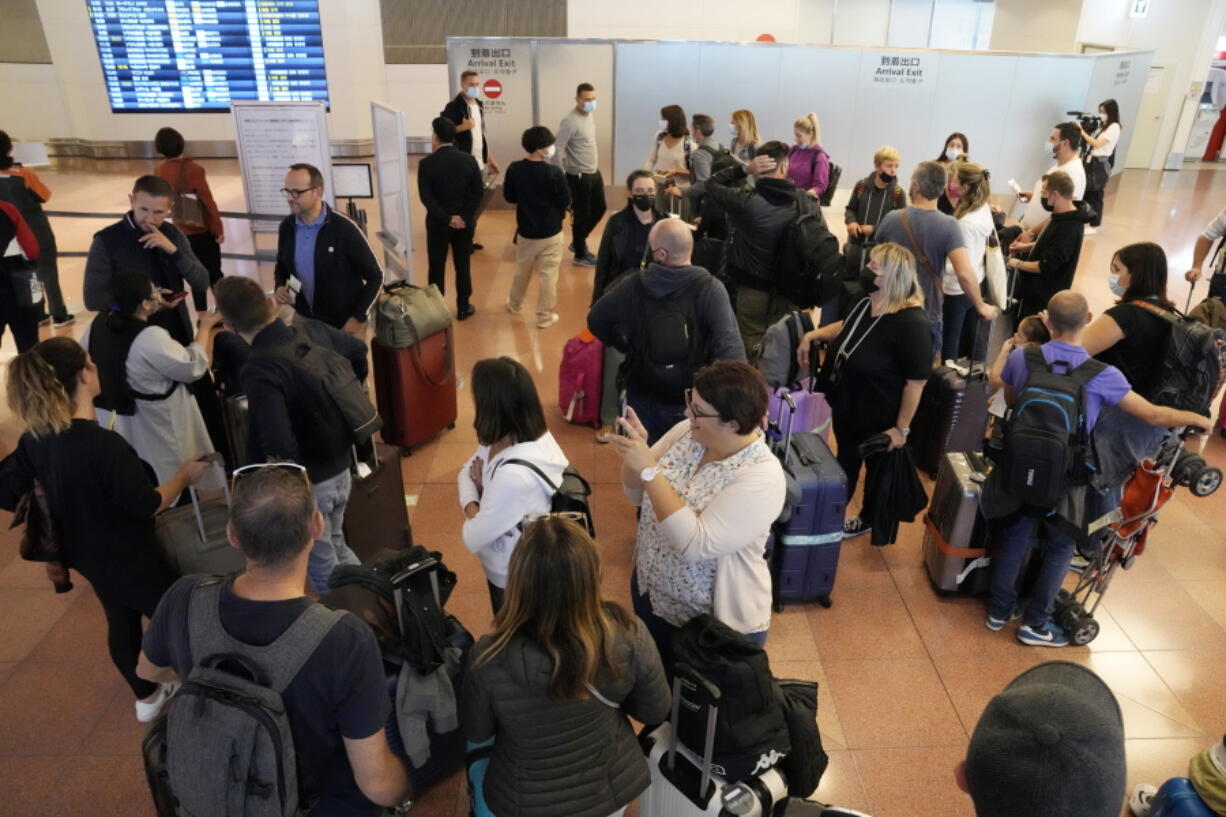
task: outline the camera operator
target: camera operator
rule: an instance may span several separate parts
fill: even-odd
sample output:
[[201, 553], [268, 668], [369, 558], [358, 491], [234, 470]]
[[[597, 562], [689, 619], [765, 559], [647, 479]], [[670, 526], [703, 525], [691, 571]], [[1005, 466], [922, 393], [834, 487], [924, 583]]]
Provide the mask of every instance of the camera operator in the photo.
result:
[[[1119, 120], [1119, 106], [1115, 99], [1107, 99], [1098, 105], [1098, 116], [1080, 116], [1077, 121], [1081, 136], [1088, 150], [1082, 149], [1087, 154], [1083, 162], [1086, 174], [1086, 188], [1084, 201], [1093, 211], [1091, 219], [1085, 231], [1089, 236], [1095, 234], [1102, 221], [1105, 187], [1109, 180], [1114, 159], [1114, 153], [1122, 133], [1122, 126]], [[1092, 135], [1087, 132], [1087, 127], [1093, 131]]]
[[[1055, 158], [1055, 165], [1043, 174], [1044, 178], [1055, 172], [1064, 172], [1073, 182], [1073, 202], [1078, 205], [1084, 200], [1086, 184], [1085, 170], [1079, 153], [1081, 142], [1081, 128], [1076, 122], [1064, 122], [1054, 127], [1044, 148]], [[1001, 243], [1013, 250], [1017, 249], [1016, 245], [1033, 244], [1048, 222], [1048, 209], [1042, 193], [1043, 184], [1042, 177], [1035, 183], [1033, 191], [1019, 194], [1019, 198], [1029, 205], [1022, 218], [1023, 231], [1019, 235], [1009, 236], [1003, 230]]]

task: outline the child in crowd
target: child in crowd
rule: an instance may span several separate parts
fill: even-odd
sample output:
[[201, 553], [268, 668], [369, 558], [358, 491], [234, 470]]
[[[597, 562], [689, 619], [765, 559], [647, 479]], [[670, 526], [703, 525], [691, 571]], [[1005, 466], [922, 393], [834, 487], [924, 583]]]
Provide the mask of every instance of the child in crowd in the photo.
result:
[[1160, 789], [1148, 784], [1140, 784], [1134, 790], [1129, 804], [1131, 812], [1139, 817], [1226, 817], [1226, 736], [1206, 750], [1194, 756], [1189, 763], [1188, 778], [1171, 778]]

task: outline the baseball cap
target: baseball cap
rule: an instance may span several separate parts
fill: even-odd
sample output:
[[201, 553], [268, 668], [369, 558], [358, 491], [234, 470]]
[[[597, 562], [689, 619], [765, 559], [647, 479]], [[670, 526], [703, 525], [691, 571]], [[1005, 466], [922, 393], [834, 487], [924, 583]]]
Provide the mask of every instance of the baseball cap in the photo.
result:
[[973, 733], [967, 750], [966, 769], [967, 785], [979, 817], [1118, 817], [1125, 794], [1125, 752], [1121, 710], [1112, 692], [1094, 672], [1069, 662], [1049, 662], [1023, 672], [989, 702]]

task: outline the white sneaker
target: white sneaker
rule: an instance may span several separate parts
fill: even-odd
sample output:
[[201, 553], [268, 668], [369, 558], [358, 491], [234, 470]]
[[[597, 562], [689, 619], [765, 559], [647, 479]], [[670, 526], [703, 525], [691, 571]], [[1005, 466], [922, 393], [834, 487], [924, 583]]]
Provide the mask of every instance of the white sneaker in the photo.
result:
[[137, 721], [141, 723], [149, 723], [156, 719], [160, 714], [165, 705], [181, 686], [180, 682], [162, 683], [156, 694], [149, 699], [136, 701], [135, 705]]
[[513, 306], [509, 300], [506, 304], [506, 308], [507, 312], [514, 315], [520, 313], [520, 308]]
[[551, 313], [547, 318], [538, 320], [537, 325], [537, 329], [544, 329], [549, 327], [558, 322], [560, 319], [558, 313]]
[[1096, 228], [1091, 226], [1086, 226], [1084, 233], [1086, 235], [1094, 235], [1098, 232]]
[[1148, 817], [1152, 808], [1152, 800], [1157, 792], [1157, 788], [1150, 784], [1138, 784], [1133, 791], [1129, 803], [1129, 808], [1136, 817]]

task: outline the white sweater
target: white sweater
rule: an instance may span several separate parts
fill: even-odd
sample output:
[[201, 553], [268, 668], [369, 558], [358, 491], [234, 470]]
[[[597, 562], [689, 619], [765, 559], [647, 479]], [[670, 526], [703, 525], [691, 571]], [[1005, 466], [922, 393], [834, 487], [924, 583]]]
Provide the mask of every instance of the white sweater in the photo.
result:
[[[551, 508], [552, 491], [530, 468], [515, 464], [504, 464], [506, 460], [516, 459], [528, 461], [535, 465], [556, 485], [560, 484], [562, 474], [568, 463], [565, 455], [550, 433], [546, 433], [534, 441], [509, 446], [490, 461], [488, 446], [481, 446], [460, 470], [457, 478], [461, 509], [471, 502], [480, 502], [479, 513], [463, 523], [462, 536], [465, 546], [480, 558], [487, 580], [498, 587], [505, 589], [510, 556], [521, 535], [522, 521], [526, 515], [548, 513]], [[469, 474], [470, 462], [479, 457], [484, 463], [482, 482], [485, 489], [479, 493]]]

